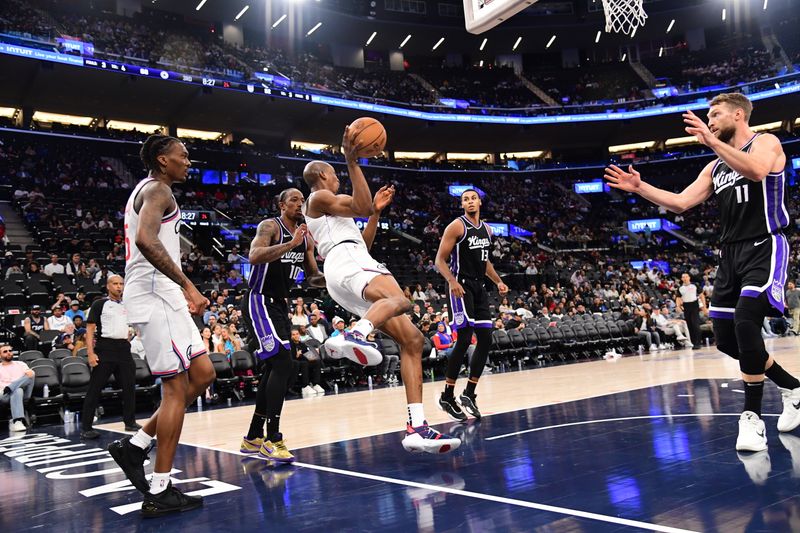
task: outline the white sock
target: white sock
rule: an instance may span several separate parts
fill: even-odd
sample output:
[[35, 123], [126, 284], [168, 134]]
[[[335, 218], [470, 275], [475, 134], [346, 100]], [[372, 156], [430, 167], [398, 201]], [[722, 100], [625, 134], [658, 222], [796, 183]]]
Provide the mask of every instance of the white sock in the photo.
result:
[[362, 318], [354, 326], [352, 331], [358, 333], [365, 338], [374, 330], [374, 326], [369, 320]]
[[150, 484], [150, 493], [154, 495], [158, 494], [164, 491], [169, 483], [170, 479], [170, 473], [160, 473], [154, 472], [151, 479]]
[[131, 443], [136, 446], [144, 450], [148, 447], [153, 439], [153, 437], [144, 432], [142, 429], [139, 429], [135, 435], [131, 439]]
[[425, 422], [424, 408], [422, 403], [416, 403], [412, 404], [408, 404], [409, 421], [410, 421], [412, 427], [417, 427], [422, 426]]

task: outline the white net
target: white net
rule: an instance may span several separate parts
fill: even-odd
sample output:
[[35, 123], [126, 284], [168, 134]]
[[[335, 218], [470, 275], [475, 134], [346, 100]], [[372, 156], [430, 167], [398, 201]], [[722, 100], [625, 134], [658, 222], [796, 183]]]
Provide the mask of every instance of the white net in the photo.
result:
[[646, 22], [647, 16], [643, 7], [643, 0], [602, 0], [603, 2], [606, 20], [606, 31], [611, 32], [624, 33], [629, 35], [633, 35], [639, 26], [643, 26]]

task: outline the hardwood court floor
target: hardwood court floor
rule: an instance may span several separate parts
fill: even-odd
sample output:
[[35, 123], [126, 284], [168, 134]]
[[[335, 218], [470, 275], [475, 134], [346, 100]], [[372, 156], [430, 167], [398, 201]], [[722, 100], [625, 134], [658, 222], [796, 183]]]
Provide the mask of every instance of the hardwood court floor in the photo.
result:
[[[696, 379], [712, 378], [735, 379], [739, 377], [738, 363], [712, 347], [694, 351], [690, 350], [668, 351], [607, 361], [603, 360], [488, 375], [482, 378], [478, 388], [478, 403], [484, 415], [509, 412]], [[287, 401], [282, 414], [281, 427], [290, 449], [295, 450], [330, 443], [395, 432], [399, 443], [407, 416], [405, 396], [402, 386]], [[187, 413], [181, 443], [238, 451], [242, 436], [246, 433], [253, 410], [253, 405]], [[787, 371], [800, 376], [800, 336], [766, 340], [766, 347]], [[432, 425], [451, 421], [436, 405], [436, 400], [443, 387], [442, 381], [424, 383], [423, 398], [427, 419]], [[96, 426], [103, 429], [122, 431], [122, 423]], [[764, 413], [780, 411], [780, 405], [765, 405]], [[460, 379], [455, 389], [458, 394], [466, 380]], [[302, 451], [297, 458], [302, 460]]]

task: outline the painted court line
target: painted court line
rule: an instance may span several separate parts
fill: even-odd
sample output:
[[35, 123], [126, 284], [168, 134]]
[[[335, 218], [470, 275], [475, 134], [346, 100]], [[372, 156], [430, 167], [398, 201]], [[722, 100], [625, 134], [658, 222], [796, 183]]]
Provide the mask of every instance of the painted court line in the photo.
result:
[[[649, 531], [655, 531], [667, 533], [697, 533], [692, 530], [677, 528], [578, 510], [475, 492], [429, 484], [409, 481], [347, 470], [300, 462], [293, 462], [292, 466], [305, 468], [335, 474], [427, 490], [434, 492], [440, 492], [487, 501], [559, 514], [631, 527]], [[222, 453], [232, 454], [257, 460], [269, 461], [254, 454], [246, 454], [241, 452], [182, 442], [180, 444]], [[118, 430], [104, 430], [115, 433], [126, 433]]]
[[[623, 417], [582, 421], [528, 429], [511, 433], [504, 434], [486, 438], [485, 440], [490, 441], [514, 436], [529, 433], [537, 432], [550, 429], [607, 422], [654, 419], [663, 418], [707, 417], [724, 416], [731, 416], [740, 417], [742, 413], [693, 413], [689, 414], [676, 414], [648, 415], [629, 417]], [[775, 417], [780, 416], [777, 414], [763, 414], [762, 417]]]

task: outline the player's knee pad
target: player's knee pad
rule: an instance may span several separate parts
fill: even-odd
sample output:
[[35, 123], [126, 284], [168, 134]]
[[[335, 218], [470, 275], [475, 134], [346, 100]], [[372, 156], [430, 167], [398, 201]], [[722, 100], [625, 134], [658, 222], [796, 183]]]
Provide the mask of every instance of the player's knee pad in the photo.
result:
[[716, 341], [717, 349], [723, 353], [735, 359], [739, 360], [739, 350], [737, 341], [734, 320], [726, 319], [712, 318], [713, 331]]
[[741, 297], [735, 312], [735, 330], [739, 353], [740, 368], [743, 373], [751, 375], [764, 374], [766, 363], [769, 357], [765, 349], [761, 333], [762, 324], [765, 314], [763, 303], [757, 299]]

